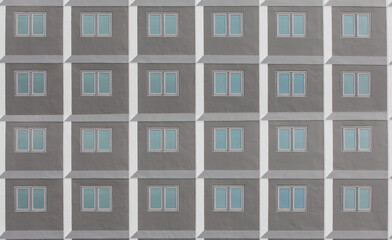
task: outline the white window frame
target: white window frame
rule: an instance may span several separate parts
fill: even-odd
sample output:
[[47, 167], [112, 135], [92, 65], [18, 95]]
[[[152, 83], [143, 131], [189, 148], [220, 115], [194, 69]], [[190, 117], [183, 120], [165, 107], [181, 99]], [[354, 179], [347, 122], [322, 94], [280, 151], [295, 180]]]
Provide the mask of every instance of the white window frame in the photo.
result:
[[[148, 191], [147, 196], [148, 194], [148, 211], [151, 212], [178, 212], [179, 210], [179, 186], [177, 185], [151, 185], [153, 186], [148, 186], [147, 191]], [[161, 190], [161, 208], [151, 208], [151, 194], [150, 189], [153, 188], [160, 188]], [[166, 189], [168, 188], [175, 188], [176, 190], [176, 208], [166, 208]]]
[[[150, 127], [152, 128], [147, 128], [147, 144], [148, 148], [147, 151], [150, 152], [179, 152], [179, 128], [173, 127], [164, 127], [158, 128], [160, 127], [154, 128], [156, 127]], [[165, 148], [165, 134], [167, 130], [175, 130], [176, 132], [176, 149], [173, 150]], [[160, 130], [161, 134], [161, 144], [160, 149], [151, 149], [150, 146], [150, 131], [152, 130]]]
[[[81, 143], [80, 147], [80, 151], [84, 153], [107, 153], [112, 152], [112, 128], [81, 128], [80, 131], [80, 139], [81, 139], [80, 143]], [[99, 130], [109, 130], [109, 150], [103, 150], [99, 149]], [[84, 149], [84, 134], [83, 134], [85, 130], [93, 130], [94, 132], [94, 149], [90, 150], [88, 149]]]
[[[212, 30], [213, 31], [212, 34], [213, 37], [242, 37], [244, 36], [244, 32], [243, 25], [244, 27], [243, 18], [243, 12], [214, 12], [212, 15], [212, 21], [213, 25]], [[241, 27], [241, 33], [239, 34], [231, 34], [230, 24], [230, 16], [232, 15], [240, 15]], [[225, 25], [226, 29], [225, 30], [225, 34], [216, 34], [215, 31], [215, 15], [225, 15]]]
[[[345, 152], [372, 152], [373, 144], [372, 145], [373, 138], [372, 127], [370, 126], [345, 126], [343, 127], [342, 128], [342, 140], [343, 138], [342, 147], [342, 151]], [[351, 129], [355, 130], [355, 135], [354, 142], [355, 148], [353, 149], [346, 149], [345, 146], [345, 130], [347, 129]], [[359, 130], [360, 130], [363, 129], [369, 130], [369, 145], [370, 145], [369, 149], [360, 149], [360, 139]]]
[[[244, 152], [244, 128], [242, 127], [214, 127], [213, 130], [213, 151], [216, 152]], [[216, 138], [216, 130], [225, 130], [226, 132], [226, 149], [216, 149], [216, 142], [215, 144]], [[231, 149], [231, 130], [241, 130], [241, 149]]]
[[[110, 70], [82, 70], [81, 73], [81, 96], [112, 96], [112, 71]], [[99, 74], [101, 73], [108, 73], [109, 75], [109, 93], [99, 93]], [[86, 73], [90, 73], [94, 74], [94, 93], [85, 93], [84, 90], [84, 74]]]
[[[14, 13], [15, 25], [14, 27], [15, 31], [14, 36], [17, 37], [46, 37], [46, 12], [16, 12]], [[43, 34], [33, 34], [33, 15], [43, 15]], [[18, 34], [18, 15], [28, 15], [28, 33], [26, 34]]]
[[[80, 24], [81, 22], [80, 31], [80, 37], [112, 37], [112, 12], [81, 12], [80, 15]], [[92, 34], [84, 34], [84, 20], [83, 16], [85, 15], [93, 15], [94, 17], [94, 33]], [[99, 15], [109, 15], [109, 34], [99, 34]]]
[[[372, 186], [342, 186], [342, 209], [341, 207], [342, 212], [371, 212], [372, 210]], [[355, 196], [354, 201], [355, 201], [354, 205], [355, 205], [354, 209], [346, 209], [345, 206], [345, 189], [354, 189], [355, 193]], [[370, 208], [368, 209], [360, 209], [360, 189], [369, 189], [370, 191], [369, 200], [369, 204]]]
[[[152, 70], [147, 72], [148, 80], [148, 89], [147, 95], [150, 96], [179, 96], [179, 71], [177, 70], [164, 70], [166, 71], [158, 70]], [[175, 73], [176, 75], [176, 93], [166, 93], [166, 73]], [[159, 73], [161, 76], [160, 82], [161, 86], [161, 92], [159, 93], [151, 93], [150, 89], [151, 83], [150, 81], [151, 79], [150, 75], [155, 73]]]
[[[14, 186], [14, 197], [15, 195], [14, 204], [14, 208], [15, 212], [46, 212], [47, 210], [47, 187], [45, 186]], [[33, 194], [33, 190], [36, 189], [43, 189], [44, 191], [44, 208], [42, 209], [34, 209], [34, 205], [33, 200], [34, 202]], [[27, 189], [28, 191], [28, 208], [26, 209], [19, 209], [18, 206], [18, 189]]]
[[[342, 88], [342, 97], [370, 97], [371, 95], [371, 72], [349, 72], [345, 71], [341, 73], [342, 78], [341, 82]], [[368, 89], [369, 87], [369, 93], [367, 94], [359, 94], [359, 75], [368, 75], [369, 79], [369, 84]], [[344, 91], [344, 83], [345, 75], [354, 75], [354, 94], [345, 94]]]
[[[306, 97], [307, 93], [307, 71], [277, 71], [276, 74], [276, 96], [279, 97]], [[295, 94], [294, 91], [294, 74], [304, 74], [304, 93], [302, 94]], [[280, 74], [289, 74], [289, 93], [287, 94], [279, 93], [279, 88]]]
[[[14, 132], [15, 136], [15, 152], [20, 153], [45, 153], [46, 151], [46, 128], [29, 128], [17, 127]], [[41, 150], [34, 150], [33, 147], [33, 134], [32, 134], [34, 130], [42, 130], [43, 132], [43, 149]], [[20, 130], [27, 130], [28, 132], [28, 148], [29, 149], [25, 150], [18, 149], [18, 131]]]
[[[238, 70], [232, 70], [228, 71], [224, 70], [220, 71], [221, 70], [215, 70], [217, 71], [213, 71], [213, 96], [227, 96], [240, 97], [244, 96], [244, 71]], [[241, 93], [231, 93], [231, 74], [234, 73], [241, 74]], [[226, 75], [226, 92], [224, 93], [217, 93], [216, 90], [216, 74], [222, 74], [222, 73]]]
[[[281, 126], [277, 127], [277, 152], [307, 152], [307, 130], [307, 126]], [[304, 149], [295, 149], [294, 146], [295, 143], [294, 142], [295, 137], [294, 136], [294, 130], [296, 130], [297, 129], [303, 129], [304, 131]], [[289, 130], [289, 149], [280, 149], [280, 144], [279, 146], [280, 140], [279, 131], [281, 130]]]
[[[355, 12], [357, 13], [349, 12], [344, 12], [346, 13], [341, 13], [341, 38], [371, 38], [371, 13], [361, 13]], [[344, 16], [354, 16], [354, 34], [352, 35], [345, 35], [344, 32]], [[358, 22], [359, 16], [368, 16], [368, 29], [369, 35], [359, 35], [359, 26]]]
[[[307, 19], [306, 12], [276, 12], [276, 37], [293, 38], [303, 38], [307, 37]], [[303, 15], [304, 17], [304, 34], [294, 34], [294, 20], [293, 20], [295, 15]], [[289, 33], [287, 34], [279, 34], [279, 16], [281, 16], [282, 15], [289, 16], [289, 24], [288, 22], [289, 28]]]
[[[178, 12], [147, 12], [146, 17], [147, 15], [147, 21], [146, 19], [147, 25], [147, 37], [178, 37], [179, 35], [179, 26], [178, 28], [179, 22], [179, 16]], [[167, 15], [175, 15], [176, 17], [176, 23], [175, 21], [176, 27], [176, 33], [174, 34], [165, 34], [165, 16]], [[159, 15], [160, 17], [160, 33], [158, 34], [150, 34], [150, 15]]]
[[[82, 186], [80, 187], [81, 199], [81, 208], [80, 208], [82, 212], [112, 212], [113, 205], [112, 198], [112, 186]], [[108, 209], [104, 208], [99, 208], [99, 190], [102, 188], [108, 188], [109, 190], [110, 207]], [[84, 189], [93, 189], [94, 191], [94, 208], [84, 208]]]
[[[305, 185], [294, 185], [288, 186], [290, 185], [286, 185], [282, 186], [278, 186], [276, 187], [277, 191], [276, 195], [277, 199], [276, 203], [277, 203], [276, 207], [276, 211], [279, 212], [307, 212], [308, 207], [307, 206], [307, 196], [308, 198], [307, 190], [307, 186]], [[279, 199], [280, 193], [280, 189], [289, 189], [289, 208], [280, 208], [280, 197]], [[294, 208], [295, 204], [295, 189], [304, 189], [304, 208]]]
[[[213, 185], [213, 197], [214, 195], [213, 202], [213, 211], [216, 212], [243, 212], [244, 210], [244, 186], [242, 185]], [[225, 188], [226, 190], [226, 208], [217, 208], [216, 205], [216, 189], [219, 188]], [[231, 205], [231, 190], [234, 188], [240, 188], [241, 190], [241, 208], [232, 208]]]
[[[44, 70], [16, 70], [18, 71], [14, 71], [14, 87], [15, 91], [14, 96], [19, 97], [23, 97], [27, 96], [32, 97], [38, 97], [47, 96], [47, 72]], [[36, 73], [42, 73], [44, 76], [44, 93], [34, 93], [33, 90], [33, 80], [34, 82], [33, 74], [35, 74]], [[18, 74], [20, 73], [27, 73], [28, 75], [28, 93], [18, 93], [18, 80], [19, 82]]]

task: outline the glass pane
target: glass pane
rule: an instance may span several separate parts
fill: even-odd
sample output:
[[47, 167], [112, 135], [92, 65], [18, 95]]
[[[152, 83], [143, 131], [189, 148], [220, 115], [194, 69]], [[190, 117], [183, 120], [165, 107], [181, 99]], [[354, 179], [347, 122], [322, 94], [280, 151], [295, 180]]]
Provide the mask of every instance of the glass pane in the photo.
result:
[[97, 206], [101, 209], [110, 209], [110, 188], [99, 188], [99, 206]]
[[175, 130], [165, 130], [165, 149], [168, 150], [176, 150], [177, 148], [177, 131]]
[[361, 36], [369, 36], [369, 16], [367, 15], [358, 15], [358, 35]]
[[358, 94], [362, 95], [369, 95], [370, 93], [370, 88], [369, 90], [370, 83], [369, 74], [358, 74]]
[[289, 73], [279, 73], [278, 76], [278, 94], [289, 94], [289, 81], [290, 77]]
[[44, 130], [33, 130], [33, 150], [43, 150], [44, 148]]
[[44, 189], [33, 189], [33, 209], [44, 209]]
[[161, 130], [150, 130], [149, 133], [149, 146], [151, 150], [160, 150], [161, 148]]
[[17, 133], [17, 149], [20, 150], [28, 150], [28, 140], [29, 136], [28, 130], [18, 130]]
[[176, 209], [177, 207], [177, 189], [175, 188], [165, 188], [165, 208], [168, 209]]
[[289, 150], [290, 148], [290, 130], [288, 129], [280, 129], [278, 130], [279, 134], [279, 150]]
[[99, 22], [98, 30], [98, 34], [103, 35], [109, 35], [110, 33], [110, 15], [108, 14], [106, 15], [98, 15], [98, 24]]
[[343, 74], [344, 77], [343, 82], [344, 80], [343, 87], [343, 91], [344, 95], [354, 95], [354, 89], [355, 89], [354, 85], [355, 75], [353, 74]]
[[241, 34], [241, 15], [239, 14], [230, 14], [230, 34]]
[[300, 150], [304, 150], [305, 148], [305, 130], [303, 129], [294, 129], [294, 149]]
[[241, 94], [242, 92], [242, 88], [241, 79], [242, 74], [240, 73], [230, 73], [230, 93], [233, 94]]
[[94, 139], [95, 137], [94, 130], [83, 130], [83, 149], [86, 150], [93, 150], [95, 149], [94, 142], [95, 141]]
[[18, 195], [17, 204], [17, 208], [20, 209], [28, 209], [28, 189], [17, 189], [17, 197]]
[[176, 21], [176, 15], [165, 15], [165, 24], [164, 33], [168, 35], [173, 35], [177, 34]]
[[294, 209], [305, 209], [305, 189], [303, 188], [294, 188]]
[[150, 209], [160, 209], [162, 208], [161, 203], [161, 188], [150, 188]]
[[226, 15], [224, 14], [215, 14], [214, 17], [214, 33], [215, 35], [226, 34]]
[[215, 208], [218, 209], [225, 209], [227, 208], [226, 203], [227, 202], [226, 200], [227, 192], [226, 194], [227, 189], [225, 188], [215, 188]]
[[215, 93], [218, 94], [225, 94], [226, 92], [226, 73], [215, 73]]
[[95, 80], [95, 74], [93, 73], [84, 73], [83, 76], [83, 93], [90, 94], [96, 93], [95, 92], [94, 82]]
[[359, 209], [362, 210], [367, 210], [371, 208], [370, 205], [370, 188], [359, 188]]
[[355, 196], [356, 192], [355, 188], [345, 188], [344, 191], [344, 209], [349, 210], [355, 210]]
[[95, 205], [94, 194], [95, 190], [92, 188], [84, 188], [83, 191], [83, 208], [86, 209], [94, 209]]
[[85, 14], [84, 16], [83, 14], [83, 34], [87, 35], [91, 35], [95, 34], [94, 16], [93, 14], [89, 15]]
[[230, 208], [233, 209], [241, 209], [242, 207], [242, 188], [231, 188], [230, 203]]
[[288, 188], [279, 188], [279, 203], [278, 208], [281, 209], [289, 209], [290, 207], [290, 189]]
[[33, 93], [39, 94], [43, 94], [44, 92], [44, 73], [33, 73]]
[[303, 15], [293, 15], [293, 34], [296, 35], [304, 35], [305, 33], [305, 16]]
[[33, 21], [33, 34], [40, 34], [40, 35], [44, 34], [44, 15], [38, 15], [34, 14], [32, 15]]
[[150, 73], [150, 84], [149, 89], [150, 87], [150, 93], [154, 94], [158, 94], [161, 93], [161, 73]]
[[20, 94], [27, 94], [29, 93], [28, 88], [28, 73], [18, 73], [17, 76], [18, 77], [17, 82], [17, 93]]
[[104, 130], [100, 129], [99, 131], [98, 129], [98, 140], [99, 138], [98, 149], [101, 150], [110, 150], [110, 130], [106, 129]]
[[177, 82], [176, 84], [177, 74], [175, 73], [165, 73], [165, 93], [170, 94], [176, 94], [177, 92]]
[[215, 149], [218, 150], [226, 150], [226, 130], [224, 129], [216, 129], [215, 132]]
[[351, 150], [355, 149], [355, 129], [344, 129], [344, 149], [347, 150]]
[[18, 14], [17, 17], [17, 34], [26, 35], [30, 32], [28, 32], [29, 27], [28, 18], [29, 18], [27, 14]]
[[149, 17], [149, 34], [152, 35], [157, 35], [161, 34], [161, 16], [159, 15], [150, 14]]
[[99, 73], [99, 84], [98, 93], [105, 94], [109, 94], [110, 92], [110, 74], [108, 73]]
[[354, 15], [344, 15], [343, 18], [343, 35], [349, 36], [353, 36], [354, 34]]
[[230, 149], [234, 150], [238, 150], [242, 149], [242, 130], [240, 129], [230, 129]]
[[278, 15], [278, 35], [288, 35], [289, 33], [289, 15]]
[[370, 129], [359, 129], [359, 148], [362, 150], [370, 149]]
[[293, 94], [297, 94], [301, 95], [305, 94], [305, 74], [303, 73], [294, 73], [293, 76]]

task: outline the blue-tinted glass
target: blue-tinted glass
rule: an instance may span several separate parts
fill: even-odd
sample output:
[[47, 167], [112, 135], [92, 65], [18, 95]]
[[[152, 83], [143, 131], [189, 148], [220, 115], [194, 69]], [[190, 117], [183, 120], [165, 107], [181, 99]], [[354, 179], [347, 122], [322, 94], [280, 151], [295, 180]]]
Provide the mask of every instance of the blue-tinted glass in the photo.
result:
[[288, 35], [289, 33], [289, 15], [278, 15], [278, 35]]
[[226, 15], [224, 14], [215, 14], [214, 17], [214, 34], [218, 35], [221, 34], [226, 34]]
[[355, 209], [355, 195], [356, 191], [355, 188], [345, 188], [344, 191], [344, 209], [348, 210], [352, 210]]
[[83, 34], [87, 35], [91, 35], [95, 34], [95, 30], [94, 17], [95, 19], [94, 15], [90, 14], [86, 14], [84, 15], [83, 16]]
[[150, 188], [150, 209], [158, 209], [162, 208], [161, 203], [162, 200], [161, 195], [161, 188]]
[[240, 73], [230, 73], [230, 93], [233, 94], [241, 94], [242, 92], [242, 86], [241, 79], [242, 74]]
[[290, 148], [290, 130], [288, 129], [280, 129], [278, 130], [279, 134], [279, 149], [282, 150], [289, 150]]
[[344, 149], [349, 150], [355, 149], [355, 129], [344, 129]]
[[38, 15], [34, 14], [32, 15], [33, 21], [33, 28], [32, 30], [33, 34], [37, 34], [41, 35], [44, 34], [44, 15]]
[[369, 75], [367, 74], [358, 74], [358, 94], [362, 94], [366, 95], [370, 94], [370, 92], [369, 85], [370, 87], [369, 80], [370, 82]]
[[17, 76], [18, 77], [17, 82], [17, 93], [20, 94], [28, 94], [28, 73], [18, 73]]
[[83, 149], [86, 150], [93, 150], [95, 149], [94, 142], [94, 130], [83, 130]]
[[218, 209], [225, 209], [227, 208], [226, 204], [227, 200], [226, 201], [227, 193], [226, 194], [227, 189], [225, 188], [215, 188], [215, 208]]
[[102, 14], [98, 15], [98, 25], [99, 23], [98, 30], [98, 34], [103, 35], [109, 35], [110, 33], [110, 15], [108, 14]]
[[95, 206], [95, 201], [94, 192], [95, 192], [93, 188], [84, 188], [83, 191], [83, 208], [86, 209], [93, 209]]
[[44, 189], [33, 189], [33, 209], [44, 209], [44, 197], [45, 199], [44, 193]]
[[158, 94], [161, 93], [161, 73], [150, 73], [150, 93], [154, 94]]
[[358, 35], [363, 36], [368, 36], [369, 34], [369, 16], [367, 15], [358, 15]]
[[149, 34], [152, 35], [157, 35], [161, 34], [161, 16], [159, 15], [150, 14], [149, 17]]
[[18, 130], [17, 133], [17, 149], [20, 150], [28, 150], [28, 130]]
[[110, 189], [108, 188], [99, 188], [98, 195], [99, 199], [99, 206], [97, 206], [101, 209], [109, 209], [110, 207]]
[[365, 210], [370, 209], [370, 188], [359, 188], [359, 209]]
[[305, 189], [303, 188], [294, 188], [294, 209], [304, 209], [305, 207]]
[[98, 149], [101, 150], [110, 150], [110, 130], [106, 129], [101, 129], [99, 130], [98, 131], [98, 140], [99, 138]]
[[44, 93], [44, 73], [33, 73], [33, 93], [42, 94]]
[[226, 130], [224, 129], [216, 129], [215, 132], [215, 149], [220, 150], [225, 150], [226, 148]]
[[173, 35], [177, 34], [176, 19], [176, 15], [165, 15], [165, 24], [164, 33], [168, 35]]
[[235, 209], [241, 209], [242, 207], [242, 188], [231, 188], [230, 201], [230, 208]]
[[177, 189], [175, 188], [171, 188], [167, 187], [169, 188], [165, 188], [165, 207], [167, 209], [176, 209], [177, 207]]
[[18, 195], [17, 204], [17, 208], [20, 209], [28, 209], [28, 189], [17, 189], [17, 197]]
[[95, 74], [93, 73], [84, 73], [83, 76], [83, 93], [89, 94], [94, 93], [95, 93], [94, 80], [95, 82]]
[[293, 130], [294, 134], [294, 149], [300, 150], [304, 150], [305, 148], [305, 130], [303, 129], [295, 129]]
[[293, 76], [293, 93], [296, 94], [304, 94], [305, 92], [305, 74], [301, 73], [294, 73]]
[[110, 92], [110, 74], [108, 73], [99, 73], [99, 84], [98, 92], [102, 94], [109, 94]]
[[177, 74], [175, 73], [165, 73], [165, 93], [170, 94], [176, 94], [177, 92], [177, 82], [176, 84]]
[[370, 129], [359, 129], [359, 148], [363, 150], [370, 149]]
[[288, 188], [279, 188], [279, 204], [278, 208], [281, 209], [289, 209], [290, 207], [290, 189]]
[[226, 93], [226, 73], [215, 73], [215, 93], [219, 94], [223, 94]]
[[176, 150], [177, 148], [177, 131], [175, 130], [165, 130], [165, 149], [168, 150]]
[[289, 81], [290, 77], [288, 73], [279, 73], [278, 76], [278, 94], [289, 94]]
[[29, 33], [28, 31], [29, 27], [28, 18], [29, 18], [27, 14], [18, 14], [17, 17], [17, 34], [25, 35]]
[[293, 15], [293, 34], [296, 35], [304, 35], [305, 33], [305, 16], [303, 15]]
[[343, 18], [343, 35], [352, 36], [354, 35], [354, 19], [355, 19], [354, 15], [344, 15]]
[[344, 74], [343, 93], [349, 95], [354, 95], [354, 89], [355, 89], [354, 85], [355, 75], [353, 74]]
[[230, 129], [230, 149], [235, 150], [243, 149], [242, 148], [242, 130], [240, 129]]
[[161, 149], [161, 130], [150, 130], [149, 133], [149, 146], [151, 150], [157, 150]]
[[230, 34], [237, 34], [235, 35], [241, 34], [241, 15], [237, 14], [230, 14]]
[[33, 150], [43, 150], [44, 148], [44, 130], [33, 130]]

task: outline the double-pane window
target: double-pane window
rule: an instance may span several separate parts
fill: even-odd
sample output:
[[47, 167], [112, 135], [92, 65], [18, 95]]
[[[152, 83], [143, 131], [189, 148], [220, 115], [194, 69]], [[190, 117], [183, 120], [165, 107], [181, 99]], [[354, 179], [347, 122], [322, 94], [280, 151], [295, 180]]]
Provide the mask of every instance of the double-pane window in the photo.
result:
[[110, 186], [82, 186], [81, 189], [82, 199], [82, 203], [81, 210], [84, 211], [103, 212], [107, 212], [112, 211], [112, 187]]
[[369, 72], [344, 72], [342, 75], [343, 79], [342, 83], [343, 93], [343, 97], [369, 97], [370, 95], [370, 81], [371, 77]]
[[307, 151], [307, 128], [305, 127], [278, 127], [278, 151], [287, 152], [302, 152]]
[[148, 95], [153, 96], [177, 96], [179, 95], [178, 86], [178, 71], [150, 71], [148, 74], [148, 81], [149, 85], [148, 90]]
[[304, 97], [306, 94], [306, 72], [296, 71], [294, 72], [277, 72], [277, 79], [276, 83], [277, 95], [279, 97]]
[[365, 126], [363, 127], [344, 127], [343, 130], [343, 151], [371, 151], [372, 143], [371, 145], [372, 133], [372, 128], [370, 127]]
[[45, 96], [47, 95], [46, 86], [46, 72], [44, 71], [16, 71], [15, 74], [15, 96]]
[[16, 186], [15, 188], [14, 186], [15, 196], [15, 211], [20, 212], [41, 212], [46, 211], [46, 187], [44, 186]]
[[214, 13], [213, 16], [213, 34], [214, 36], [229, 37], [241, 37], [243, 34], [243, 22], [242, 24], [243, 19], [243, 15], [242, 13], [238, 13], [232, 12], [228, 13], [224, 12], [225, 13]]
[[291, 12], [287, 13], [283, 12], [281, 13], [277, 13], [277, 36], [280, 37], [305, 37], [306, 35], [306, 14], [303, 12]]
[[177, 128], [152, 128], [148, 129], [148, 151], [153, 152], [177, 152], [179, 151], [178, 142], [178, 133], [179, 129]]
[[307, 206], [307, 187], [305, 186], [279, 186], [277, 189], [277, 199], [278, 197], [277, 206], [277, 210], [280, 211], [306, 211], [307, 209], [306, 204]]
[[214, 96], [243, 96], [243, 72], [241, 71], [215, 71], [214, 74], [213, 86], [214, 88]]
[[179, 211], [178, 194], [179, 187], [177, 186], [152, 186], [150, 187], [149, 188], [149, 211]]
[[46, 35], [46, 13], [38, 12], [22, 12], [18, 13], [15, 13], [15, 19], [16, 23], [15, 36], [18, 37], [45, 37]]
[[82, 88], [81, 95], [84, 96], [111, 96], [112, 94], [112, 72], [110, 71], [82, 71], [82, 82], [81, 84]]
[[177, 37], [178, 35], [178, 13], [174, 12], [173, 13], [167, 12], [163, 12], [165, 13], [149, 13], [147, 14], [148, 22], [148, 36], [153, 37]]
[[86, 129], [81, 129], [81, 151], [84, 152], [111, 152], [112, 150], [112, 129], [110, 128], [84, 128]]
[[84, 12], [86, 13], [81, 13], [81, 19], [82, 23], [81, 28], [81, 36], [84, 37], [111, 37], [112, 35], [112, 13], [90, 12]]
[[214, 151], [219, 152], [234, 152], [243, 151], [244, 147], [243, 132], [243, 128], [238, 128], [232, 127], [234, 128], [215, 128], [213, 129], [214, 141]]
[[342, 188], [343, 194], [343, 211], [371, 211], [372, 207], [371, 208], [371, 203], [372, 187], [370, 186], [347, 186]]
[[244, 191], [244, 187], [242, 186], [214, 186], [214, 211], [243, 211], [244, 209], [244, 203], [243, 205], [244, 197], [243, 198]]
[[45, 152], [46, 150], [46, 129], [44, 128], [16, 128], [15, 131], [15, 151], [18, 152]]
[[366, 37], [370, 37], [371, 33], [371, 14], [369, 13], [346, 13], [342, 14], [342, 37], [352, 37], [357, 38]]

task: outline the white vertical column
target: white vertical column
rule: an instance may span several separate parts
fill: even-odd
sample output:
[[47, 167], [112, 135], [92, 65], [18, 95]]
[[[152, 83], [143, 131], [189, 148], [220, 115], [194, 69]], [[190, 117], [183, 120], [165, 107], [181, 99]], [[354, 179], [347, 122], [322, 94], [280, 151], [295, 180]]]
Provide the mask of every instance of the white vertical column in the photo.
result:
[[[6, 193], [5, 186], [5, 179], [0, 179], [0, 197], [0, 214], [0, 235], [5, 231], [5, 213], [6, 209], [5, 200]], [[6, 16], [6, 6], [0, 6], [0, 60], [5, 56], [5, 42], [6, 28], [5, 24]], [[5, 115], [5, 109], [6, 105], [5, 98], [5, 64], [0, 62], [0, 118]], [[0, 175], [5, 171], [5, 148], [6, 134], [5, 130], [6, 124], [5, 122], [0, 122]]]
[[[392, 66], [388, 64], [392, 62], [392, 42], [391, 44], [392, 37], [392, 25], [390, 21], [392, 21], [392, 7], [388, 7], [392, 2], [392, 0], [386, 0], [387, 7], [386, 14], [387, 19], [386, 23], [387, 27], [387, 65], [388, 63], [387, 70], [387, 105], [388, 127], [388, 148], [391, 152], [392, 146], [392, 121], [390, 120], [392, 116], [392, 107], [391, 100], [392, 84], [389, 82], [392, 75]], [[388, 239], [392, 234], [392, 220], [391, 222], [392, 216], [392, 179], [391, 181], [392, 173], [392, 155], [389, 151], [388, 156], [388, 227]]]

